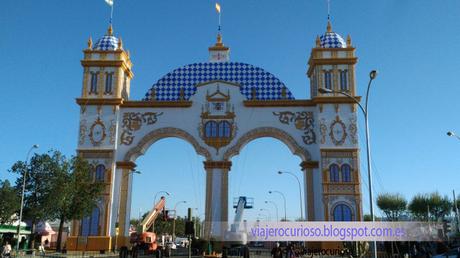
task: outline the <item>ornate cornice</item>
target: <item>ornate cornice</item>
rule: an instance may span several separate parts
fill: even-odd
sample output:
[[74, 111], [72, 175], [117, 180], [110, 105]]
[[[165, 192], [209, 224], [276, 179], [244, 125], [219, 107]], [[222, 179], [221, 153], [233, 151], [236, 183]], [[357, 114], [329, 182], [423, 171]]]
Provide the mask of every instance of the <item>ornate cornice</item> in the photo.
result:
[[121, 98], [109, 98], [105, 99], [101, 98], [78, 98], [77, 97], [76, 102], [78, 105], [120, 105], [123, 103], [123, 99]]
[[247, 100], [243, 102], [245, 107], [282, 107], [287, 106], [291, 107], [296, 106], [302, 106], [306, 107], [311, 106], [315, 106], [316, 104], [311, 100]]
[[[356, 104], [356, 102], [352, 99], [348, 97], [344, 96], [317, 96], [312, 99], [312, 102], [316, 104], [328, 104], [332, 103], [345, 104]], [[361, 100], [361, 96], [354, 96], [354, 98], [355, 98], [359, 101]]]
[[117, 161], [116, 163], [116, 167], [119, 168], [124, 169], [128, 169], [132, 170], [137, 166], [134, 162], [130, 161]]
[[308, 169], [319, 168], [319, 162], [317, 161], [302, 161], [300, 164], [301, 169], [303, 170]]
[[182, 108], [191, 107], [192, 105], [192, 101], [185, 101], [181, 100], [183, 101], [123, 101], [121, 105], [121, 107], [127, 108], [136, 107], [145, 107], [149, 108], [152, 107], [159, 108], [164, 107], [168, 108], [175, 107]]
[[225, 169], [230, 170], [232, 163], [231, 161], [203, 161], [205, 169]]

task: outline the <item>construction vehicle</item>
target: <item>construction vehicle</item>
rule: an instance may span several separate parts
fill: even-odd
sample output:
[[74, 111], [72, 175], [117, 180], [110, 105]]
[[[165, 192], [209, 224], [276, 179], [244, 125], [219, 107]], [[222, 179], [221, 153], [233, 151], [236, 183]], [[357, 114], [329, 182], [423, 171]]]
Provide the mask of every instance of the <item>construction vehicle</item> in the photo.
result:
[[235, 198], [234, 201], [233, 208], [235, 208], [235, 215], [233, 223], [231, 224], [230, 231], [227, 231], [225, 235], [226, 240], [233, 246], [238, 245], [247, 245], [247, 235], [246, 231], [242, 227], [243, 215], [244, 209], [249, 209], [253, 208], [253, 198], [242, 196], [238, 197], [240, 198]]
[[157, 238], [156, 234], [154, 232], [154, 223], [158, 216], [164, 214], [165, 204], [165, 198], [163, 195], [158, 202], [154, 206], [150, 212], [145, 217], [141, 223], [141, 233], [133, 232], [130, 236], [130, 241], [131, 245], [139, 251], [145, 254], [153, 254], [158, 249]]

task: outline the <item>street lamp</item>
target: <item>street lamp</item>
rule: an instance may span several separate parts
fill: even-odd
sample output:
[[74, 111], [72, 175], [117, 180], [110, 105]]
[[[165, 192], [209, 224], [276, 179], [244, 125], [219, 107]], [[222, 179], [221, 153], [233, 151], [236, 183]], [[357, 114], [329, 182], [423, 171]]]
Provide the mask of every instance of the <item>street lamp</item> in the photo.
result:
[[259, 209], [259, 211], [266, 211], [268, 215], [268, 221], [271, 221], [271, 214], [269, 210], [264, 208], [260, 208], [262, 209]]
[[454, 137], [460, 140], [460, 136], [456, 135], [454, 132], [450, 131], [448, 131], [447, 134], [449, 136]]
[[279, 191], [273, 190], [274, 191], [270, 191], [272, 190], [268, 191], [269, 194], [276, 193], [280, 194], [283, 198], [284, 204], [284, 221], [287, 221], [286, 210], [286, 199], [283, 193]]
[[266, 200], [265, 202], [266, 204], [271, 203], [273, 205], [274, 205], [276, 213], [276, 219], [277, 223], [279, 221], [278, 210], [277, 204], [275, 202]]
[[[453, 190], [453, 196], [454, 206], [457, 222], [457, 232], [460, 232], [460, 220], [459, 211], [457, 205], [456, 197], [455, 192], [455, 190]], [[448, 131], [447, 134], [448, 136], [458, 138], [456, 139], [460, 140], [460, 136], [457, 135], [453, 132], [452, 131]]]
[[[352, 99], [359, 107], [362, 111], [364, 115], [365, 120], [366, 140], [367, 160], [368, 176], [368, 182], [370, 205], [370, 214], [372, 218], [372, 222], [375, 222], [374, 213], [373, 201], [372, 178], [371, 158], [370, 143], [369, 127], [368, 120], [368, 104], [370, 88], [373, 80], [377, 77], [377, 71], [373, 70], [369, 74], [369, 81], [366, 93], [365, 106], [363, 107], [359, 100], [353, 96], [346, 92], [340, 91], [336, 91], [329, 89], [323, 88], [317, 89], [321, 93], [335, 93], [343, 95], [348, 97]], [[377, 250], [376, 241], [373, 241], [374, 249], [374, 257], [377, 258]]]
[[176, 210], [178, 205], [182, 203], [186, 203], [186, 201], [180, 201], [176, 203], [174, 207], [174, 212], [173, 227], [172, 239], [174, 243], [175, 240], [175, 230], [176, 224], [177, 210]]
[[285, 171], [278, 171], [278, 174], [287, 174], [291, 175], [296, 178], [297, 182], [298, 182], [299, 190], [299, 194], [300, 208], [301, 214], [300, 218], [302, 222], [303, 220], [303, 213], [302, 196], [302, 189], [301, 184], [299, 179], [294, 173]]
[[39, 148], [39, 145], [35, 144], [28, 150], [25, 161], [25, 169], [23, 173], [23, 182], [22, 187], [21, 202], [19, 218], [17, 229], [17, 234], [18, 238], [16, 246], [16, 254], [19, 250], [20, 232], [20, 227], [22, 219], [23, 210], [24, 202], [25, 188], [27, 173], [27, 163], [29, 159], [29, 156], [33, 149], [35, 149]]

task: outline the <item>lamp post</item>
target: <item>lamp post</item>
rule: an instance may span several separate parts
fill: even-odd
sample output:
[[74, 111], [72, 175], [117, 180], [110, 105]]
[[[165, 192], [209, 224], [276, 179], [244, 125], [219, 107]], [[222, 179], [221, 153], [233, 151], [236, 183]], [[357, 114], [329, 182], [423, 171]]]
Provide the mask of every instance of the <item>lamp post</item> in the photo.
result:
[[[366, 142], [367, 158], [368, 178], [368, 182], [370, 205], [370, 214], [372, 218], [372, 222], [375, 222], [374, 213], [373, 200], [372, 177], [372, 169], [370, 159], [371, 161], [370, 140], [368, 118], [369, 113], [368, 112], [368, 104], [370, 88], [373, 80], [377, 77], [377, 71], [373, 70], [369, 73], [369, 82], [367, 87], [365, 103], [364, 108], [362, 105], [355, 97], [346, 92], [340, 91], [336, 91], [329, 89], [323, 88], [317, 89], [321, 93], [334, 93], [343, 95], [350, 98], [359, 106], [362, 111], [364, 115], [365, 120]], [[376, 241], [373, 241], [374, 249], [374, 257], [377, 258], [377, 250]]]
[[17, 253], [19, 249], [20, 235], [20, 227], [22, 219], [23, 210], [24, 202], [25, 188], [27, 173], [27, 163], [29, 159], [29, 156], [33, 149], [35, 149], [39, 148], [39, 145], [35, 144], [28, 150], [25, 161], [25, 169], [23, 175], [23, 182], [22, 187], [21, 202], [20, 211], [18, 224], [17, 229], [17, 234], [18, 238], [16, 246], [16, 253]]
[[[456, 197], [455, 194], [455, 190], [453, 190], [453, 195], [454, 207], [456, 216], [457, 224], [457, 232], [460, 232], [460, 222], [459, 211], [457, 205]], [[449, 131], [447, 133], [448, 136], [458, 138], [456, 139], [460, 140], [460, 136], [459, 136], [454, 133], [455, 132]]]
[[302, 222], [303, 220], [303, 213], [302, 196], [302, 189], [301, 184], [299, 179], [294, 173], [285, 171], [278, 171], [278, 174], [287, 174], [291, 175], [296, 178], [296, 179], [298, 183], [299, 189], [299, 193], [300, 209], [301, 214], [300, 218]]
[[182, 203], [186, 203], [186, 201], [180, 201], [176, 203], [174, 207], [174, 212], [173, 227], [172, 239], [174, 243], [176, 237], [175, 236], [176, 219], [177, 215], [177, 210], [176, 210], [178, 205]]
[[279, 221], [278, 210], [277, 204], [275, 202], [266, 200], [265, 202], [266, 204], [271, 203], [273, 205], [274, 205], [276, 213], [276, 219], [277, 223]]
[[283, 198], [284, 204], [284, 221], [287, 221], [286, 210], [286, 199], [283, 193], [279, 191], [273, 190], [273, 191], [271, 190], [267, 192], [270, 194], [275, 193], [276, 193], [280, 194]]
[[264, 208], [260, 208], [262, 209], [259, 209], [259, 211], [266, 211], [268, 215], [268, 221], [271, 221], [271, 214], [269, 210]]

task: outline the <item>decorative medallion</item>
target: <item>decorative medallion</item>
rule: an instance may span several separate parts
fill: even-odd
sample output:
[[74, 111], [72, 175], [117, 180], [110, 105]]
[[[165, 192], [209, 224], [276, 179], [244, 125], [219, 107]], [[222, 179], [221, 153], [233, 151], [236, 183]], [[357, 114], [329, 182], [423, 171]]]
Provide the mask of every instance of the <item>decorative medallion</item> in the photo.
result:
[[83, 145], [85, 142], [85, 137], [87, 129], [86, 122], [86, 120], [84, 119], [80, 121], [79, 130], [79, 145]]
[[89, 136], [90, 140], [93, 145], [94, 146], [98, 146], [103, 142], [106, 137], [105, 128], [106, 130], [104, 123], [100, 120], [99, 116], [96, 121], [91, 125], [90, 130]]
[[285, 111], [283, 112], [273, 112], [274, 116], [278, 116], [280, 122], [284, 124], [290, 125], [292, 123], [295, 125], [296, 129], [304, 131], [304, 135], [302, 137], [304, 144], [310, 145], [316, 143], [316, 135], [314, 131], [314, 121], [313, 112], [295, 112]]
[[350, 123], [348, 127], [348, 128], [350, 135], [351, 142], [354, 144], [356, 144], [358, 143], [357, 134], [357, 123], [356, 118], [352, 118], [350, 119]]
[[336, 119], [332, 122], [330, 126], [330, 130], [329, 134], [333, 143], [338, 146], [343, 145], [345, 142], [347, 135], [346, 130], [346, 126], [340, 118], [339, 116], [336, 116]]
[[132, 144], [133, 140], [134, 140], [135, 136], [133, 136], [133, 132], [140, 130], [143, 124], [150, 125], [154, 124], [158, 121], [158, 116], [162, 116], [163, 112], [158, 113], [156, 112], [147, 112], [143, 113], [137, 112], [128, 112], [123, 114], [122, 125], [123, 131], [120, 137], [120, 145], [128, 145]]
[[327, 127], [325, 118], [321, 118], [320, 123], [320, 124], [321, 142], [320, 140], [321, 144], [325, 144], [326, 143]]

